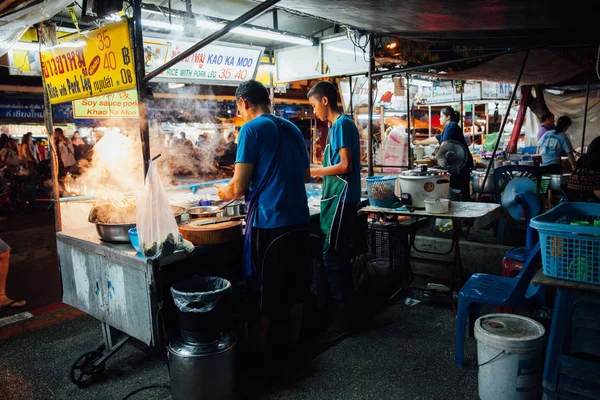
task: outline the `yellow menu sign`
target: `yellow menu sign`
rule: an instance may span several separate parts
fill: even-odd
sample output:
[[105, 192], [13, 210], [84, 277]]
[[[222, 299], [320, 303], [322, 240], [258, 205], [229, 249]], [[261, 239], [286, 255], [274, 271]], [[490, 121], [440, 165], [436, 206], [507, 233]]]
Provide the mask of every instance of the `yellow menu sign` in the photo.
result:
[[44, 50], [40, 54], [41, 69], [45, 79], [46, 89], [51, 104], [54, 104], [132, 89], [136, 86], [136, 82], [132, 48], [127, 21], [123, 20], [119, 22], [94, 30], [75, 35], [73, 39]]

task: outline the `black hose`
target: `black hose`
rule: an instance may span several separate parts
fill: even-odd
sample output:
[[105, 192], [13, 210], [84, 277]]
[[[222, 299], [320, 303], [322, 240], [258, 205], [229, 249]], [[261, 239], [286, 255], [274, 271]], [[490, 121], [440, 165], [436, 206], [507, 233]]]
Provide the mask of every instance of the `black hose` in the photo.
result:
[[150, 385], [135, 390], [127, 394], [122, 400], [126, 400], [130, 398], [132, 396], [142, 391], [153, 388], [158, 388], [171, 389], [171, 386], [167, 385]]

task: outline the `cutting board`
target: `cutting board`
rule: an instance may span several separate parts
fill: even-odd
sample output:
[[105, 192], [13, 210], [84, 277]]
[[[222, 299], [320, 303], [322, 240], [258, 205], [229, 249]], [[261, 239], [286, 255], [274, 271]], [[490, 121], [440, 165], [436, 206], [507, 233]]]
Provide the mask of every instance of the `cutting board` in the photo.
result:
[[194, 224], [194, 221], [199, 221], [198, 219], [191, 222], [180, 226], [179, 225], [179, 230], [182, 234], [183, 238], [191, 242], [195, 245], [206, 245], [226, 243], [239, 239], [243, 234], [241, 221], [229, 221], [206, 225], [199, 226]]

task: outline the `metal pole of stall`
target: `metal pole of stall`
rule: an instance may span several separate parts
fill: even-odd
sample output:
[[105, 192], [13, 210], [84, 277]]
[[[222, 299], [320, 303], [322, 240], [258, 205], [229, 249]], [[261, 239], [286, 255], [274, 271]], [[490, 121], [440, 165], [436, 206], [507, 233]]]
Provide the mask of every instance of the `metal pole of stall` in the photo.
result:
[[477, 129], [475, 122], [476, 124], [475, 107], [475, 103], [473, 103], [471, 104], [472, 110], [472, 144], [472, 151], [476, 150], [475, 149], [475, 133], [476, 127]]
[[477, 199], [477, 203], [481, 200], [484, 189], [490, 174], [491, 167], [493, 166], [495, 155], [498, 149], [502, 136], [509, 114], [508, 110], [510, 110], [515, 98], [526, 64], [530, 51], [531, 50], [527, 50], [524, 57], [523, 62], [521, 67], [509, 101], [507, 111], [503, 117], [503, 119], [495, 145], [493, 151], [490, 163], [488, 164], [485, 177], [479, 193]]
[[[54, 203], [55, 223], [55, 228], [57, 232], [62, 231], [62, 224], [60, 202], [59, 170], [58, 151], [54, 137], [53, 114], [52, 106], [50, 102], [46, 88], [45, 76], [42, 72], [43, 95], [44, 107], [44, 117], [48, 138], [48, 142], [52, 180], [52, 198]], [[40, 54], [41, 52], [41, 44], [47, 40], [54, 42], [53, 44], [58, 44], [56, 37], [52, 38], [48, 38], [41, 27], [38, 30], [38, 36], [40, 44]]]
[[[459, 121], [459, 125], [462, 127], [463, 131], [463, 136], [464, 134], [464, 129], [465, 127], [463, 122], [464, 104], [463, 96], [463, 92], [461, 92], [460, 95], [460, 104]], [[463, 85], [463, 91], [464, 89], [464, 83]]]
[[349, 90], [350, 94], [349, 99], [349, 107], [351, 118], [354, 119], [353, 100], [353, 93], [352, 82], [353, 78], [351, 75], [349, 78], [348, 76], [349, 82]]
[[[265, 11], [272, 6], [281, 0], [268, 0], [253, 8], [244, 14], [194, 45], [182, 52], [180, 54], [153, 71], [143, 77], [143, 81], [147, 82], [156, 77], [165, 71], [209, 44], [220, 38], [235, 28], [247, 22]], [[136, 2], [141, 2], [141, 0], [133, 0]]]
[[432, 129], [431, 124], [431, 120], [432, 116], [431, 111], [431, 107], [432, 106], [428, 105], [428, 119], [429, 123], [428, 130], [428, 137], [431, 138]]
[[144, 180], [146, 176], [149, 167], [150, 157], [150, 142], [148, 112], [148, 85], [143, 79], [145, 74], [144, 53], [142, 26], [142, 15], [141, 17], [142, 4], [142, 0], [133, 0], [133, 38], [134, 56], [139, 113], [140, 133], [142, 147], [142, 151], [144, 163]]
[[[485, 106], [486, 125], [485, 127], [484, 134], [488, 134], [490, 133], [489, 124], [489, 109], [488, 104], [486, 101]], [[482, 137], [482, 144], [483, 146], [483, 141], [484, 137]], [[483, 148], [482, 151], [483, 153]]]
[[373, 108], [374, 104], [373, 93], [373, 75], [375, 71], [375, 59], [374, 55], [375, 49], [375, 42], [374, 35], [371, 34], [369, 44], [370, 42], [370, 55], [368, 79], [368, 91], [369, 95], [368, 100], [368, 137], [367, 156], [368, 172], [368, 176], [374, 176], [373, 161], [373, 125], [372, 121], [373, 117]]
[[583, 155], [584, 154], [585, 138], [587, 119], [588, 108], [589, 100], [590, 82], [590, 78], [588, 76], [586, 91], [586, 97], [584, 113], [583, 126], [582, 132], [581, 151], [581, 155]]
[[408, 160], [409, 168], [407, 169], [412, 169], [414, 164], [412, 148], [410, 143], [412, 143], [411, 129], [410, 116], [411, 118], [410, 95], [410, 77], [407, 73], [406, 78], [406, 88], [407, 110], [407, 133], [409, 141], [409, 145], [407, 146], [408, 154]]
[[[269, 81], [270, 79], [269, 89], [271, 105], [273, 107], [273, 111], [275, 111], [275, 97], [274, 82], [274, 78], [272, 69], [270, 67], [269, 74]], [[270, 50], [269, 53], [269, 63], [273, 62], [273, 66], [274, 64], [274, 50]]]

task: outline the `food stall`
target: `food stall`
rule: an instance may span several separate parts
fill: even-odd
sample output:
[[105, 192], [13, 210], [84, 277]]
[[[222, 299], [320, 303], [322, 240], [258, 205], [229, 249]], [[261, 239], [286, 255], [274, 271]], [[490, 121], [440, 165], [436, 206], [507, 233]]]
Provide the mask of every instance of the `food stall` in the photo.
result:
[[[494, 139], [496, 135], [488, 135], [498, 131], [502, 116], [509, 111], [510, 117], [504, 131], [504, 142], [508, 140], [517, 111], [517, 107], [512, 107], [508, 111], [508, 101], [512, 88], [510, 84], [490, 82], [468, 82], [462, 85], [462, 94], [453, 82], [433, 80], [415, 75], [411, 77], [408, 91], [405, 77], [381, 78], [377, 83], [374, 95], [374, 108], [373, 119], [375, 128], [374, 167], [384, 172], [394, 170], [398, 167], [408, 167], [408, 142], [401, 146], [395, 146], [387, 151], [389, 135], [396, 127], [403, 127], [402, 136], [408, 128], [406, 92], [410, 97], [410, 121], [411, 137], [420, 140], [435, 136], [444, 130], [439, 123], [440, 110], [444, 107], [451, 107], [457, 110], [463, 110], [460, 124], [474, 154], [480, 155], [484, 150], [482, 145], [490, 138]], [[345, 112], [354, 115], [356, 124], [362, 132], [363, 150], [366, 154], [368, 111], [368, 80], [365, 76], [339, 79], [339, 87]], [[415, 159], [419, 164], [427, 162], [424, 157], [430, 157], [434, 150], [434, 146], [420, 147], [411, 146]], [[401, 156], [395, 152], [406, 153]], [[494, 140], [488, 140], [492, 146]]]
[[[234, 282], [238, 279], [242, 239], [241, 221], [232, 221], [226, 235], [219, 233], [220, 224], [193, 227], [195, 241], [182, 250], [151, 256], [148, 245], [136, 244], [137, 232], [130, 229], [136, 225], [139, 194], [144, 186], [145, 166], [148, 162], [141, 150], [152, 143], [154, 152], [165, 152], [157, 162], [159, 174], [168, 187], [166, 192], [175, 220], [180, 219], [187, 208], [216, 198], [215, 184], [229, 180], [196, 181], [187, 185], [171, 186], [174, 180], [169, 160], [184, 160], [190, 155], [181, 151], [189, 145], [181, 142], [171, 155], [169, 147], [161, 146], [165, 135], [139, 135], [139, 118], [136, 86], [143, 77], [136, 75], [136, 64], [140, 60], [134, 56], [129, 21], [123, 20], [92, 31], [81, 32], [59, 46], [48, 43], [40, 54], [47, 106], [45, 115], [46, 127], [52, 139], [53, 125], [50, 105], [73, 101], [77, 116], [101, 118], [101, 126], [94, 129], [96, 143], [90, 165], [86, 165], [78, 179], [70, 182], [70, 197], [59, 198], [59, 188], [56, 153], [52, 152], [57, 239], [64, 302], [89, 314], [101, 321], [103, 340], [98, 347], [79, 356], [71, 368], [70, 377], [74, 384], [83, 386], [98, 378], [108, 361], [129, 339], [134, 338], [153, 348], [164, 348], [166, 338], [173, 337], [175, 309], [169, 290], [171, 284], [196, 274], [222, 276]], [[74, 59], [69, 68], [54, 69], [52, 62]], [[252, 60], [241, 54], [248, 64], [258, 60], [261, 52], [255, 50]], [[193, 225], [189, 219], [187, 225], [179, 227], [186, 239], [191, 239], [184, 227]], [[196, 126], [192, 128], [216, 129], [218, 124], [212, 123], [210, 127]], [[248, 80], [254, 75], [240, 66]], [[109, 59], [107, 64], [98, 63], [102, 59]], [[137, 250], [144, 250], [149, 257], [143, 255]], [[112, 50], [117, 48], [119, 56]]]

